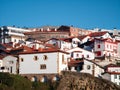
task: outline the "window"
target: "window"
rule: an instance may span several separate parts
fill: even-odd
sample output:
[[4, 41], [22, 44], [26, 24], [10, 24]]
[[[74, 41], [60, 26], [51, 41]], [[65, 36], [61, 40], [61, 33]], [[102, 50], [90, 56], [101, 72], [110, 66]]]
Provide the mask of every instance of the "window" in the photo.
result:
[[117, 79], [117, 75], [114, 75], [114, 78]]
[[16, 42], [16, 39], [14, 39], [14, 42]]
[[62, 55], [62, 64], [64, 64], [64, 55]]
[[76, 54], [76, 57], [79, 57], [79, 54]]
[[14, 62], [13, 61], [9, 61], [9, 64], [13, 64]]
[[82, 58], [84, 58], [84, 55], [82, 55]]
[[46, 64], [41, 64], [40, 67], [40, 69], [46, 69]]
[[107, 48], [109, 48], [108, 44], [107, 43]]
[[71, 67], [67, 67], [69, 68], [67, 69], [71, 71]]
[[98, 45], [98, 48], [100, 48], [100, 45]]
[[75, 40], [74, 42], [73, 40], [73, 44], [76, 44]]
[[112, 46], [110, 44], [110, 49], [112, 49]]
[[87, 69], [90, 70], [91, 66], [89, 65], [87, 65]]
[[21, 62], [25, 61], [23, 60], [25, 59], [21, 58]]
[[120, 79], [120, 74], [119, 76], [119, 81]]
[[99, 50], [97, 53], [97, 56], [101, 56], [101, 52]]
[[74, 55], [73, 51], [72, 53], [71, 51], [71, 57], [75, 56]]
[[89, 58], [89, 55], [87, 55], [87, 58]]
[[34, 59], [35, 61], [38, 60], [38, 56], [34, 56]]
[[49, 59], [48, 58], [47, 55], [44, 55], [43, 58], [45, 60]]

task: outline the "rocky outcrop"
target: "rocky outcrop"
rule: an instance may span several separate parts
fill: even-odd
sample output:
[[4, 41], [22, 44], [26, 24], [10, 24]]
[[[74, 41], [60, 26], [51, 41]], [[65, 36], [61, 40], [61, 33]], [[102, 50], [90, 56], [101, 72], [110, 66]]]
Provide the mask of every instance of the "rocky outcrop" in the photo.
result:
[[120, 87], [113, 83], [109, 81], [103, 79], [97, 78], [89, 74], [85, 73], [70, 72], [62, 72], [62, 80], [61, 78], [60, 83], [57, 89], [58, 90], [120, 90]]

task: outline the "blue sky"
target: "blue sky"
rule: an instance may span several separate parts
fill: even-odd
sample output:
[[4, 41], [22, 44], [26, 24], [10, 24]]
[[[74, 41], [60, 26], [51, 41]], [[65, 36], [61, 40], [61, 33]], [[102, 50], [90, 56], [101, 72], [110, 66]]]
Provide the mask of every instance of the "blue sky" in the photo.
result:
[[11, 26], [16, 25], [14, 26], [25, 27], [23, 26], [30, 27], [38, 27], [46, 25], [58, 26], [63, 25], [72, 25], [75, 27], [83, 28], [87, 29], [98, 28], [112, 29], [115, 28], [120, 29], [120, 0], [0, 0], [0, 26], [5, 26], [3, 25]]

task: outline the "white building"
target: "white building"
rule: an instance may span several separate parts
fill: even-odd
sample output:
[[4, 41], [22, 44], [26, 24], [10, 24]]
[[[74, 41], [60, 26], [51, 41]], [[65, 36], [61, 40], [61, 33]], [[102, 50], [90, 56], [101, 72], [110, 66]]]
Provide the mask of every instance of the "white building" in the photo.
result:
[[120, 66], [114, 66], [116, 65], [112, 66], [108, 66], [107, 69], [106, 73], [107, 71], [107, 73], [102, 76], [103, 78], [109, 80], [114, 83], [118, 85], [120, 85]]
[[1, 33], [0, 34], [1, 34], [0, 38], [0, 42], [3, 43], [7, 43], [12, 42], [17, 43], [21, 40], [25, 40], [25, 36], [24, 33], [26, 32], [30, 32], [31, 30], [20, 28], [14, 27], [4, 26], [0, 28]]
[[72, 45], [71, 46], [71, 42], [66, 41], [59, 39], [53, 38], [45, 42], [48, 44], [51, 44], [57, 47], [61, 50], [65, 51], [69, 49], [71, 49]]
[[101, 77], [102, 75], [103, 72], [104, 74], [104, 68], [96, 63], [94, 60], [90, 60], [84, 59], [84, 61], [83, 70], [80, 72], [88, 73], [96, 77]]
[[110, 77], [111, 77], [111, 81], [117, 84], [118, 85], [120, 85], [120, 67], [118, 66], [111, 66], [107, 67], [107, 72], [111, 74]]
[[6, 56], [1, 60], [3, 61], [2, 64], [3, 62], [2, 67], [4, 67], [3, 73], [4, 72], [10, 72], [8, 73], [16, 74], [17, 72], [17, 58], [13, 56], [9, 55], [10, 56]]
[[117, 49], [117, 42], [116, 42], [109, 38], [105, 39], [95, 39], [94, 45], [94, 49], [95, 55], [98, 59], [99, 58], [106, 56], [108, 59], [109, 61], [110, 59], [110, 57], [117, 57], [118, 54]]
[[108, 32], [104, 31], [105, 32], [94, 32], [88, 35], [92, 38], [103, 38], [104, 39], [109, 38], [113, 39], [112, 38]]
[[91, 62], [89, 63], [90, 62], [86, 63], [87, 61], [84, 59], [93, 60], [94, 60], [94, 53], [91, 52], [80, 48], [78, 47], [75, 48], [71, 49], [66, 52], [69, 52], [70, 53], [68, 57], [70, 58], [70, 61], [68, 63], [69, 70], [72, 71], [82, 72], [83, 71], [84, 72], [85, 70], [85, 73], [90, 73], [91, 75], [91, 71], [86, 69], [86, 66], [90, 65], [89, 66], [92, 67], [91, 65], [93, 65]]
[[19, 74], [60, 74], [61, 71], [66, 70], [67, 70], [67, 59], [66, 55], [69, 53], [61, 51], [56, 49], [57, 50], [53, 49], [41, 49], [37, 51], [27, 51], [19, 54]]
[[95, 58], [94, 53], [83, 49], [78, 47], [74, 48], [66, 51], [70, 53], [70, 56], [69, 57], [74, 59], [81, 58], [85, 58], [89, 60], [93, 60]]
[[0, 72], [2, 72], [2, 68], [1, 68], [3, 65], [3, 59], [2, 61], [3, 57], [4, 56], [0, 55]]

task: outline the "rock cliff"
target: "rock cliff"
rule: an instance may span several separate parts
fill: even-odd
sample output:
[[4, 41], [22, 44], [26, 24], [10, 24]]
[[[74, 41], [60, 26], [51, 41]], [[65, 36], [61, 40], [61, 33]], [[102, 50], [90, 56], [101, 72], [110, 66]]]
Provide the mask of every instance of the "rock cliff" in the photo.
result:
[[109, 81], [103, 79], [97, 78], [89, 74], [85, 73], [70, 72], [62, 72], [62, 80], [61, 78], [60, 83], [57, 89], [58, 90], [120, 90], [120, 86], [118, 86], [115, 84]]

